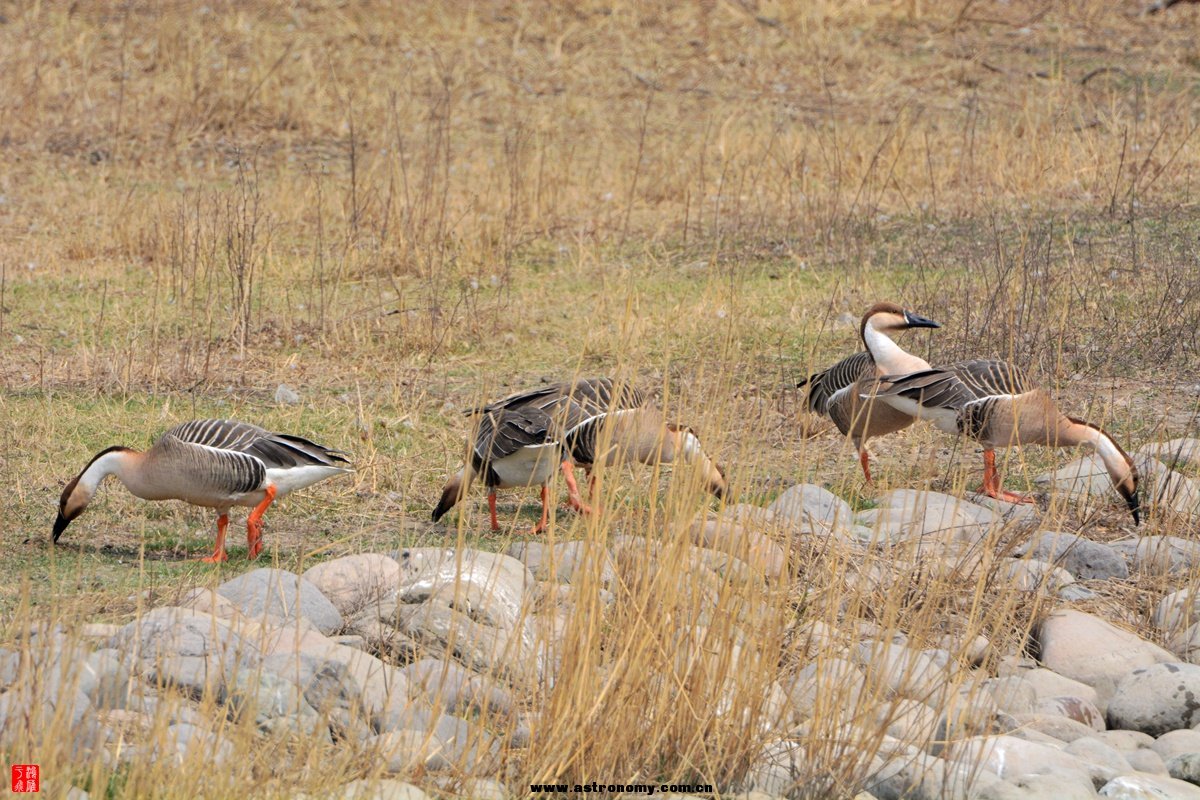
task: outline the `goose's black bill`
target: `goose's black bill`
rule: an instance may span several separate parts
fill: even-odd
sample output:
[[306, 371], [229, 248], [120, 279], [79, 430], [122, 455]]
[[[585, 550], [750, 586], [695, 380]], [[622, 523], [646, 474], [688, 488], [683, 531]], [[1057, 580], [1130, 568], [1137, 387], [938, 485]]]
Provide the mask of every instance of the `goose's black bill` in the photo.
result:
[[52, 541], [56, 543], [69, 524], [71, 520], [67, 519], [60, 511], [57, 516], [53, 526]]
[[905, 311], [904, 314], [906, 322], [910, 328], [941, 328], [940, 324], [932, 320], [909, 311]]

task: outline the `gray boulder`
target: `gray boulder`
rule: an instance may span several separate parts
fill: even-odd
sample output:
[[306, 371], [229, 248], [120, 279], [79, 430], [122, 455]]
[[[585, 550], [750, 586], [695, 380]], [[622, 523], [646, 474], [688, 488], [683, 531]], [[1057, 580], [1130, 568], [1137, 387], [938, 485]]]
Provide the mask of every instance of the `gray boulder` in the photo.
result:
[[1191, 539], [1174, 536], [1149, 535], [1140, 537], [1135, 541], [1121, 541], [1113, 544], [1114, 549], [1128, 557], [1136, 571], [1151, 574], [1186, 574], [1200, 564], [1200, 542]]
[[801, 484], [790, 487], [781, 494], [767, 507], [776, 522], [790, 526], [799, 533], [816, 535], [838, 533], [850, 527], [854, 521], [853, 510], [845, 501], [825, 488], [812, 484]]
[[233, 631], [222, 621], [208, 614], [188, 609], [161, 607], [124, 626], [116, 636], [117, 648], [122, 653], [136, 654], [139, 670], [150, 682], [173, 686], [196, 698], [211, 694], [219, 701], [223, 696], [225, 686], [239, 671], [256, 669], [261, 660], [261, 654], [256, 646]]
[[370, 606], [381, 602], [386, 598], [394, 598], [398, 591], [401, 570], [399, 565], [394, 559], [382, 554], [364, 553], [346, 556], [317, 564], [304, 572], [301, 577], [317, 588], [335, 607], [343, 617], [353, 616]]
[[1062, 532], [1042, 531], [1026, 546], [1020, 550], [1020, 554], [1055, 563], [1080, 580], [1126, 579], [1130, 573], [1123, 555], [1107, 545], [1091, 541], [1077, 534]]
[[1187, 728], [1200, 722], [1200, 700], [1200, 666], [1184, 663], [1159, 663], [1135, 669], [1119, 680], [1108, 706], [1109, 727], [1141, 731], [1152, 736], [1159, 736], [1169, 731]]
[[329, 635], [339, 630], [343, 624], [342, 616], [334, 605], [312, 583], [288, 571], [271, 568], [259, 568], [221, 584], [216, 592], [231, 601], [244, 615], [254, 620], [261, 620], [265, 616], [292, 620], [303, 616], [324, 634]]
[[578, 580], [582, 570], [598, 569], [599, 584], [608, 587], [615, 579], [614, 567], [608, 550], [598, 544], [584, 540], [553, 543], [534, 541], [515, 542], [506, 550], [506, 554], [525, 564], [535, 578], [542, 581], [553, 580], [564, 583], [570, 583]]

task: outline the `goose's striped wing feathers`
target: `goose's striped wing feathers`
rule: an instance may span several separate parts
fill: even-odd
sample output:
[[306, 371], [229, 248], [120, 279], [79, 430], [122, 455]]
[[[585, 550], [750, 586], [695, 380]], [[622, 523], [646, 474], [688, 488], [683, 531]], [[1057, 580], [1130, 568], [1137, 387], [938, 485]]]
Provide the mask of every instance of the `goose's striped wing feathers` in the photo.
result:
[[971, 404], [995, 397], [1023, 394], [1037, 387], [1018, 367], [1005, 362], [996, 360], [972, 360], [945, 367], [922, 371], [906, 375], [883, 376], [877, 396], [899, 396], [914, 400], [926, 408], [941, 408], [959, 410]]
[[830, 400], [838, 391], [848, 388], [864, 377], [871, 375], [875, 369], [874, 359], [869, 352], [863, 351], [845, 358], [823, 371], [812, 375], [800, 382], [798, 386], [808, 385], [808, 391], [805, 402], [808, 409], [818, 414], [827, 415]]
[[635, 408], [644, 405], [646, 401], [644, 394], [628, 384], [618, 383], [607, 376], [552, 384], [547, 386], [510, 395], [479, 408], [468, 410], [467, 415], [481, 414], [521, 408], [532, 408], [553, 413], [565, 407], [576, 406], [579, 414], [602, 413], [612, 409]]
[[549, 414], [537, 408], [519, 408], [515, 409], [503, 409], [483, 414], [472, 451], [477, 467], [512, 455], [524, 447], [539, 446], [552, 443], [551, 430], [552, 420]]
[[184, 444], [201, 446], [218, 452], [244, 454], [260, 461], [267, 468], [283, 469], [306, 466], [336, 466], [349, 463], [344, 454], [298, 436], [272, 433], [252, 424], [233, 420], [211, 419], [186, 422], [169, 429], [163, 436], [172, 438]]

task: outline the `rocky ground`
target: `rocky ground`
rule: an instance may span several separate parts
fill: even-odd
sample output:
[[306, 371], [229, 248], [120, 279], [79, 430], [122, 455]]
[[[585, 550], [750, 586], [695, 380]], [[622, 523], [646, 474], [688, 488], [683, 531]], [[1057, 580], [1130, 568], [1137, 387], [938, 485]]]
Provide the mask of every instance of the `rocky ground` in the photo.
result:
[[[1200, 542], [1155, 534], [1106, 541], [1045, 529], [1040, 509], [910, 490], [891, 491], [860, 512], [822, 487], [799, 484], [764, 508], [739, 504], [689, 526], [680, 542], [607, 530], [580, 541], [528, 540], [501, 554], [461, 548], [419, 548], [347, 556], [319, 564], [300, 575], [265, 567], [153, 609], [124, 625], [92, 623], [75, 630], [32, 625], [20, 648], [0, 652], [0, 728], [10, 740], [54, 718], [65, 720], [75, 753], [95, 753], [114, 768], [148, 758], [168, 765], [201, 758], [219, 770], [243, 757], [226, 737], [232, 719], [281, 759], [296, 736], [364, 754], [364, 768], [331, 796], [350, 798], [523, 797], [522, 757], [545, 724], [540, 712], [578, 646], [580, 620], [619, 620], [621, 605], [652, 589], [649, 581], [668, 567], [691, 592], [681, 601], [675, 653], [657, 667], [679, 679], [680, 692], [699, 671], [717, 669], [719, 714], [737, 714], [749, 689], [759, 701], [745, 724], [767, 742], [738, 775], [709, 775], [722, 797], [818, 797], [832, 791], [831, 764], [854, 779], [861, 798], [1200, 798], [1200, 667], [1190, 661], [1200, 649], [1200, 596], [1186, 578], [1200, 565]], [[1151, 518], [1190, 518], [1200, 501], [1200, 487], [1185, 472], [1200, 459], [1200, 440], [1186, 439], [1145, 447], [1137, 456]], [[917, 613], [892, 619], [863, 609], [918, 566], [923, 581], [961, 581], [966, 596], [939, 628]], [[1109, 480], [1093, 459], [1084, 458], [1038, 480], [1059, 499], [1111, 504]], [[991, 613], [986, 596], [998, 584], [1030, 610], [1027, 627], [1011, 638], [976, 622]], [[1162, 577], [1149, 614], [1103, 600], [1140, 573]], [[817, 571], [844, 564], [838, 581], [823, 583]], [[766, 663], [769, 675], [746, 684], [744, 674]], [[77, 799], [87, 792], [59, 785]]]

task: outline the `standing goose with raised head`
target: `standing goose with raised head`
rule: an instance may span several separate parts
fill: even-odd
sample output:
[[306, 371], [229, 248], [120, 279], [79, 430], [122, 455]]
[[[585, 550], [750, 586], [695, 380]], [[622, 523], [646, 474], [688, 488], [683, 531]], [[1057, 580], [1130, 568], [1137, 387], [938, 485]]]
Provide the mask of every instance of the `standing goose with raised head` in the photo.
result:
[[180, 500], [194, 505], [213, 508], [219, 513], [215, 552], [201, 560], [212, 563], [227, 560], [225, 541], [229, 510], [235, 506], [253, 507], [247, 520], [248, 559], [255, 559], [262, 550], [262, 516], [274, 501], [327, 478], [352, 471], [344, 454], [297, 436], [272, 433], [252, 424], [230, 420], [209, 419], [185, 422], [168, 430], [145, 452], [119, 446], [108, 448], [95, 455], [86, 467], [63, 489], [52, 537], [56, 543], [68, 525], [84, 511], [104, 478], [115, 475], [134, 496], [147, 500]]
[[911, 328], [940, 328], [938, 323], [888, 302], [874, 304], [863, 316], [860, 325], [860, 337], [867, 350], [850, 356], [798, 383], [797, 387], [809, 386], [805, 402], [808, 409], [818, 414], [830, 417], [843, 435], [850, 436], [858, 454], [866, 482], [872, 483], [866, 442], [870, 438], [896, 432], [912, 424], [917, 417], [898, 410], [886, 404], [873, 402], [871, 395], [878, 380], [881, 376], [930, 369], [928, 362], [903, 350], [891, 337]]
[[456, 504], [476, 478], [482, 477], [487, 487], [491, 530], [499, 530], [495, 504], [497, 489], [541, 485], [542, 514], [534, 533], [543, 531], [548, 523], [549, 494], [547, 484], [560, 465], [567, 481], [571, 507], [585, 514], [591, 510], [583, 503], [572, 471], [577, 464], [590, 471], [596, 460], [605, 420], [612, 419], [611, 447], [601, 454], [606, 464], [623, 455], [647, 463], [666, 463], [676, 460], [697, 464], [708, 471], [709, 488], [719, 495], [725, 488], [724, 475], [703, 452], [693, 432], [666, 423], [657, 409], [646, 406], [643, 394], [605, 377], [561, 383], [513, 395], [469, 412], [482, 416], [466, 465], [446, 482], [431, 518], [436, 522]]
[[973, 360], [905, 375], [883, 377], [873, 396], [901, 412], [932, 421], [940, 430], [953, 434], [966, 436], [983, 444], [985, 466], [982, 491], [992, 497], [1011, 502], [1032, 502], [1032, 498], [1003, 490], [995, 464], [995, 449], [1014, 445], [1035, 444], [1057, 447], [1092, 446], [1103, 463], [1115, 489], [1125, 502], [1137, 525], [1140, 521], [1137, 469], [1129, 456], [1100, 426], [1063, 414], [1047, 391], [1038, 386], [1016, 366], [997, 360]]

